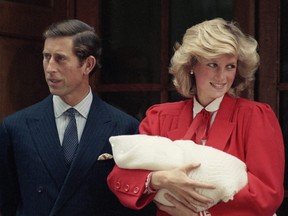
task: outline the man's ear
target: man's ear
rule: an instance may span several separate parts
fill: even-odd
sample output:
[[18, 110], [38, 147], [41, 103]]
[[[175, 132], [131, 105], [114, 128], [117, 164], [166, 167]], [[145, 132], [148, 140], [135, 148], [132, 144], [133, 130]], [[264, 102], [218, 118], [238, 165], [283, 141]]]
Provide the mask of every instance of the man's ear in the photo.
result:
[[84, 65], [85, 69], [84, 73], [87, 74], [88, 74], [92, 71], [95, 66], [97, 61], [95, 57], [91, 55], [90, 56], [86, 58]]

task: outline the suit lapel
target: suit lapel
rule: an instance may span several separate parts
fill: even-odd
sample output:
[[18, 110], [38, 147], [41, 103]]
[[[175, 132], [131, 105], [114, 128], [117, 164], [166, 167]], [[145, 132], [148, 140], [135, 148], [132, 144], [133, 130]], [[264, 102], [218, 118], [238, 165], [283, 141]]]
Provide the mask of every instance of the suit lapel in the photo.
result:
[[56, 126], [54, 114], [53, 109], [52, 96], [43, 101], [38, 110], [34, 113], [32, 118], [27, 119], [27, 124], [31, 132], [31, 135], [34, 141], [35, 146], [42, 160], [42, 161], [50, 175], [55, 182], [59, 190], [63, 184], [68, 170], [65, 164], [64, 157], [62, 151]]
[[103, 148], [107, 143], [107, 141], [110, 136], [115, 125], [106, 110], [104, 103], [94, 96], [85, 127], [80, 141], [76, 155], [72, 163], [69, 171], [66, 178], [62, 189], [55, 204], [51, 214], [57, 212], [75, 191], [86, 176], [89, 170], [97, 160], [98, 156], [101, 152]]
[[237, 99], [230, 97], [232, 96], [225, 95], [221, 104], [218, 112], [214, 122], [209, 132], [209, 136], [208, 140], [206, 144], [207, 145], [211, 146], [220, 150], [224, 150], [225, 147], [231, 135], [233, 130], [235, 127], [235, 123], [232, 122], [233, 115], [237, 101]]

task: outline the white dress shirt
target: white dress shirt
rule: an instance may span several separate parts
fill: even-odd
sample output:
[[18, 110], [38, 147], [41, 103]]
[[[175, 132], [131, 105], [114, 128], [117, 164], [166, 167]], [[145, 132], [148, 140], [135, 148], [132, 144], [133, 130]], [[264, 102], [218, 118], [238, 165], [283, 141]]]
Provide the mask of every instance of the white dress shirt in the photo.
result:
[[[55, 118], [57, 128], [60, 142], [62, 146], [62, 144], [65, 130], [69, 122], [69, 117], [65, 115], [64, 116], [64, 112], [70, 108], [71, 108], [71, 106], [65, 103], [59, 96], [53, 95], [53, 102]], [[73, 107], [77, 111], [75, 114], [76, 121], [77, 127], [78, 138], [78, 142], [80, 142], [81, 138], [87, 119], [90, 108], [92, 103], [93, 97], [92, 93], [90, 88], [90, 90], [87, 96], [79, 103]]]

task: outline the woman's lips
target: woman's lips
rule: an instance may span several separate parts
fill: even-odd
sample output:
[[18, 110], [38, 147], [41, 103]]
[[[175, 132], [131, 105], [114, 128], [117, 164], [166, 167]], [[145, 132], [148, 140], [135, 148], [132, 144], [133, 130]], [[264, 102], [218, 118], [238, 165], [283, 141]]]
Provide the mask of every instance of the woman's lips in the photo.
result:
[[226, 83], [214, 83], [210, 82], [211, 86], [217, 89], [223, 89], [225, 87]]

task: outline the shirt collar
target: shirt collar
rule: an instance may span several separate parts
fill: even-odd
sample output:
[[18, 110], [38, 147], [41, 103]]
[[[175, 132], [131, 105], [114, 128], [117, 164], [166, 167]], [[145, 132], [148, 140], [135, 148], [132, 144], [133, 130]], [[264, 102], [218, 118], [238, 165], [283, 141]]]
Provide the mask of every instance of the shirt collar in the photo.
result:
[[[79, 103], [73, 107], [73, 108], [77, 110], [78, 113], [82, 116], [87, 119], [88, 114], [92, 103], [93, 97], [92, 92], [90, 87], [90, 89], [88, 95]], [[53, 102], [55, 118], [57, 118], [61, 116], [67, 109], [71, 108], [71, 106], [65, 103], [59, 96], [55, 95], [53, 95]]]
[[221, 97], [217, 98], [214, 100], [209, 104], [205, 107], [203, 107], [197, 100], [195, 96], [193, 99], [194, 100], [193, 107], [193, 116], [195, 117], [203, 108], [207, 111], [209, 112], [213, 112], [218, 111], [218, 110], [223, 99], [224, 95]]

